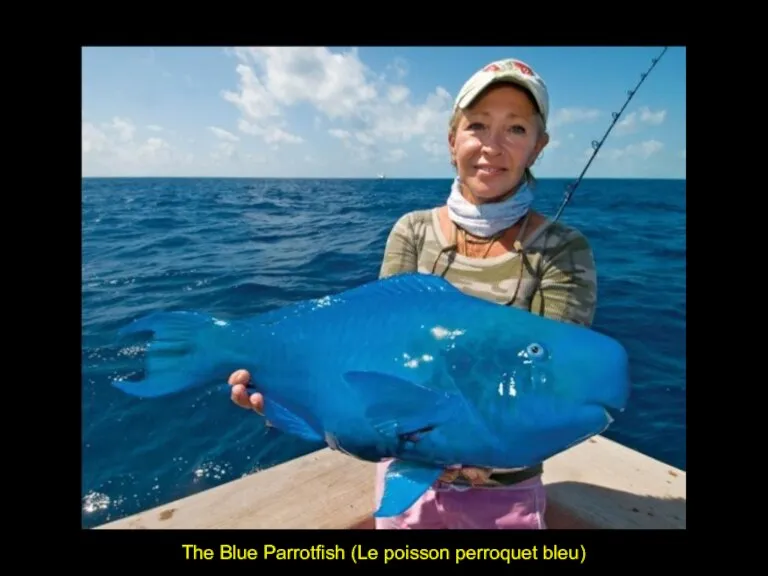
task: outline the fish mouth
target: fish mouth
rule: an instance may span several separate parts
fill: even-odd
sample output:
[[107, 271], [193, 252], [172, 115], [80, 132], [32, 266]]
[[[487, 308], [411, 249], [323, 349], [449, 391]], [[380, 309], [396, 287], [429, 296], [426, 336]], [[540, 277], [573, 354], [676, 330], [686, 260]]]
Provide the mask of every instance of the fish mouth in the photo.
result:
[[592, 402], [587, 405], [591, 408], [594, 408], [598, 410], [603, 412], [608, 426], [614, 423], [619, 414], [623, 412], [624, 408], [620, 406], [616, 406], [607, 404], [602, 402]]
[[608, 425], [610, 425], [615, 421], [615, 417], [612, 412], [613, 409], [601, 404], [600, 406], [605, 414]]
[[[612, 425], [615, 420], [613, 413], [613, 409], [601, 403], [590, 403], [586, 405], [588, 412], [583, 414], [585, 427], [581, 430], [585, 433], [571, 442], [567, 447], [568, 449], [594, 436], [602, 434]], [[604, 419], [598, 416], [602, 412]]]

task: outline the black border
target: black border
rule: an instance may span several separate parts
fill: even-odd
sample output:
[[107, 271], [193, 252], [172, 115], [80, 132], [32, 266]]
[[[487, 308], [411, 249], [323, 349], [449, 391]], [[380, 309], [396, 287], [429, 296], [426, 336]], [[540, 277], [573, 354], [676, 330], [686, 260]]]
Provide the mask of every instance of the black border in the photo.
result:
[[[635, 10], [619, 5], [589, 15], [581, 4], [574, 15], [554, 7], [488, 5], [482, 15], [475, 6], [470, 14], [444, 6], [441, 14], [428, 8], [421, 16], [413, 3], [405, 10], [393, 5], [356, 5], [357, 16], [331, 10], [331, 5], [319, 6], [316, 14], [303, 8], [286, 17], [265, 12], [269, 8], [245, 4], [219, 15], [207, 9], [200, 19], [190, 4], [164, 17], [157, 8], [97, 12], [78, 20], [86, 30], [79, 46], [51, 41], [37, 45], [46, 49], [41, 59], [21, 58], [30, 80], [20, 84], [38, 104], [29, 114], [38, 119], [41, 131], [30, 135], [29, 124], [20, 125], [17, 134], [26, 133], [38, 151], [30, 160], [36, 163], [24, 189], [11, 196], [34, 201], [27, 213], [35, 216], [35, 225], [26, 231], [47, 240], [48, 258], [38, 249], [27, 263], [26, 279], [37, 284], [43, 293], [29, 303], [28, 309], [55, 313], [40, 316], [29, 345], [36, 351], [45, 346], [48, 354], [30, 358], [32, 368], [52, 366], [56, 348], [76, 359], [79, 351], [55, 344], [81, 340], [53, 332], [66, 326], [62, 319], [68, 275], [39, 267], [52, 265], [71, 244], [73, 277], [81, 256], [80, 203], [70, 197], [67, 174], [80, 185], [80, 142], [68, 139], [69, 127], [50, 120], [77, 114], [81, 106], [81, 45], [351, 45], [608, 45], [687, 46], [691, 72], [707, 61], [687, 44], [691, 23], [654, 5]], [[44, 503], [34, 518], [41, 533], [30, 538], [41, 551], [30, 560], [73, 557], [76, 549], [88, 564], [103, 563], [101, 568], [169, 564], [203, 566], [212, 562], [185, 561], [182, 543], [217, 548], [222, 542], [257, 548], [267, 542], [285, 546], [334, 545], [383, 548], [387, 546], [504, 547], [542, 546], [585, 547], [588, 556], [584, 565], [565, 561], [545, 562], [548, 568], [603, 565], [620, 569], [642, 565], [659, 569], [689, 562], [688, 531], [543, 531], [514, 533], [449, 531], [409, 533], [385, 531], [242, 531], [82, 530], [81, 519], [80, 467], [81, 439], [74, 415], [81, 413], [81, 396], [67, 378], [49, 372], [24, 378], [24, 406], [41, 406], [40, 418], [44, 418], [42, 442], [23, 443], [25, 453], [46, 464], [40, 474], [30, 480], [31, 499]], [[742, 524], [729, 502], [713, 501], [728, 517], [711, 521], [719, 534]], [[687, 138], [692, 159], [709, 156], [694, 151], [711, 138]], [[726, 164], [714, 176], [726, 185], [734, 166]], [[704, 211], [703, 187], [697, 186], [693, 204]], [[81, 330], [80, 305], [72, 306], [71, 322]], [[80, 528], [79, 548], [71, 547], [67, 533]], [[705, 412], [704, 398], [720, 395], [700, 393], [695, 415]], [[62, 432], [73, 429], [72, 450], [65, 449]], [[697, 332], [717, 335], [711, 324], [718, 318], [709, 318], [710, 324]], [[739, 100], [725, 97], [715, 106], [737, 105]], [[718, 367], [709, 362], [709, 378], [727, 382], [714, 374]], [[335, 569], [355, 563], [319, 562]], [[45, 80], [46, 70], [57, 73], [53, 85]], [[58, 465], [51, 453], [63, 453], [66, 460]], [[711, 293], [720, 302], [724, 285]], [[21, 122], [21, 116], [11, 112], [9, 122]], [[471, 567], [452, 561], [440, 566]], [[63, 202], [62, 211], [50, 206], [51, 202]], [[695, 451], [688, 450], [688, 462], [695, 462]], [[415, 562], [397, 562], [385, 566], [405, 566]], [[251, 562], [226, 562], [256, 568]], [[517, 562], [514, 570], [535, 564]], [[53, 375], [55, 393], [46, 385]], [[55, 431], [58, 442], [52, 443], [49, 431]], [[41, 379], [42, 395], [33, 390]], [[72, 278], [73, 292], [81, 279]], [[700, 555], [717, 552], [701, 548]], [[373, 12], [361, 20], [361, 11]], [[306, 28], [297, 20], [312, 22]], [[695, 224], [687, 232], [695, 236]], [[500, 19], [507, 23], [493, 28]], [[41, 147], [41, 137], [50, 139]], [[725, 553], [723, 540], [717, 546]], [[721, 222], [716, 214], [710, 222]], [[696, 267], [688, 268], [695, 278]]]

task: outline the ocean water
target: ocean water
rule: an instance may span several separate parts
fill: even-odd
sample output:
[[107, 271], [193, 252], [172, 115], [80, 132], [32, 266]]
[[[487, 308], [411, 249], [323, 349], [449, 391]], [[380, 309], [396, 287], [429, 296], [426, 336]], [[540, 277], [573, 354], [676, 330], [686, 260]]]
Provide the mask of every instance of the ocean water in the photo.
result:
[[[253, 314], [302, 299], [318, 297], [376, 279], [388, 230], [402, 213], [443, 203], [451, 181], [444, 180], [107, 179], [87, 179], [83, 181], [82, 324], [82, 364], [83, 526], [90, 527], [147, 509], [296, 457], [318, 448], [265, 428], [259, 416], [233, 406], [226, 392], [195, 389], [184, 395], [147, 401], [130, 398], [110, 386], [110, 378], [136, 370], [137, 349], [115, 345], [115, 331], [135, 316], [160, 308], [205, 309], [223, 318]], [[685, 181], [635, 180], [585, 180], [561, 219], [585, 232], [593, 244], [599, 271], [599, 305], [595, 327], [623, 341], [631, 355], [635, 388], [629, 409], [606, 435], [623, 444], [683, 469], [686, 465], [686, 244]], [[536, 208], [553, 216], [568, 181], [541, 180]]]

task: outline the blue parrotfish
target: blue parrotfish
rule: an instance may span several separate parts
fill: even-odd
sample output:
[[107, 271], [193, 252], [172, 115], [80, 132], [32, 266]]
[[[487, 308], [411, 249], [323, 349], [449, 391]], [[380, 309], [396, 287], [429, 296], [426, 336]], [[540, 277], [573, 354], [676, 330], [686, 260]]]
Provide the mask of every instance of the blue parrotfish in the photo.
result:
[[400, 515], [436, 482], [447, 467], [458, 465], [508, 469], [535, 465], [607, 429], [616, 413], [623, 411], [630, 393], [628, 352], [617, 340], [586, 327], [547, 318], [469, 296], [438, 276], [410, 273], [382, 279], [321, 299], [304, 301], [248, 318], [224, 321], [197, 311], [156, 312], [138, 319], [123, 329], [122, 333], [153, 333], [148, 343], [144, 379], [139, 381], [115, 380], [114, 385], [127, 394], [147, 398], [182, 392], [192, 387], [222, 385], [234, 370], [248, 369], [256, 390], [264, 395], [264, 417], [278, 430], [370, 462], [392, 458], [376, 517]]

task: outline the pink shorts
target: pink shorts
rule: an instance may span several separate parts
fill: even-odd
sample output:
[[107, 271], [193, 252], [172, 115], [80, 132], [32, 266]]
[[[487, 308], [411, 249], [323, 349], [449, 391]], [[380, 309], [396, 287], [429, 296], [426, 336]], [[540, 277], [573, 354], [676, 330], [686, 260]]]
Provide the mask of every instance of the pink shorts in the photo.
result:
[[[545, 491], [540, 475], [511, 486], [484, 488], [467, 488], [438, 483], [430, 489], [408, 510], [400, 516], [376, 519], [376, 529], [546, 529], [544, 518], [546, 503]], [[382, 498], [384, 476], [390, 461], [377, 464], [376, 483], [376, 507]]]

